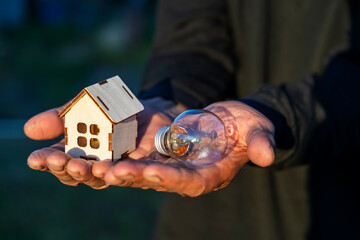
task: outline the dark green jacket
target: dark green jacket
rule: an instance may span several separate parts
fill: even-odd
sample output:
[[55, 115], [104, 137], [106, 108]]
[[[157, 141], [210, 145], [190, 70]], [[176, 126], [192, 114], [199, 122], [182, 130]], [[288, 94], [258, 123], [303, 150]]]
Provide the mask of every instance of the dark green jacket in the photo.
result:
[[227, 188], [195, 199], [169, 194], [159, 220], [156, 239], [253, 239], [257, 240], [284, 239], [360, 239], [360, 206], [358, 176], [360, 140], [360, 29], [360, 7], [358, 1], [324, 0], [177, 0], [159, 1], [156, 40], [145, 72], [141, 98], [160, 96], [180, 102], [191, 108], [200, 108], [216, 101], [237, 98], [256, 108], [272, 120], [276, 129], [275, 136], [277, 145], [275, 165], [267, 168], [261, 168], [249, 165], [244, 168]]

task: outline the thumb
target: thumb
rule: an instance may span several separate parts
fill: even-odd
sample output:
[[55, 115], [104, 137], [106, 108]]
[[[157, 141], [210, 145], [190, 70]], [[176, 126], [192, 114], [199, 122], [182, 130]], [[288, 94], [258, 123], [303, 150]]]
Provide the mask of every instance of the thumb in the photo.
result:
[[32, 139], [37, 140], [43, 140], [52, 139], [57, 137], [64, 133], [64, 124], [63, 119], [59, 118], [58, 113], [64, 108], [62, 107], [59, 108], [53, 109], [41, 113], [36, 115], [27, 121], [24, 126], [24, 131], [27, 136]]
[[275, 145], [275, 141], [273, 135], [273, 133], [268, 131], [262, 130], [257, 130], [259, 131], [254, 131], [250, 136], [248, 140], [247, 147], [247, 151], [250, 161], [259, 166], [264, 167], [270, 166], [274, 161], [275, 154], [274, 151]]

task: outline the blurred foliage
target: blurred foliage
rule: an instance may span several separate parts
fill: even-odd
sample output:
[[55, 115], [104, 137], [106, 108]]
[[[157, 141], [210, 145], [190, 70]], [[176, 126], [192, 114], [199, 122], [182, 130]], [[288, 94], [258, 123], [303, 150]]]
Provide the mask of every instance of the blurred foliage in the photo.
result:
[[[112, 1], [28, 0], [24, 10], [23, 18], [16, 25], [6, 27], [0, 23], [0, 119], [26, 119], [39, 112], [65, 103], [86, 86], [118, 74], [134, 93], [138, 92], [143, 67], [151, 46], [153, 31], [155, 1]], [[86, 186], [71, 187], [63, 185], [49, 173], [34, 171], [27, 167], [26, 162], [27, 157], [32, 151], [53, 144], [58, 140], [38, 142], [27, 139], [7, 139], [0, 135], [0, 144], [2, 171], [0, 178], [0, 239], [151, 239], [157, 213], [164, 195], [151, 190], [143, 190], [113, 187], [105, 190], [93, 190]], [[22, 126], [17, 126], [17, 130], [21, 130]], [[1, 128], [14, 127], [9, 125]]]

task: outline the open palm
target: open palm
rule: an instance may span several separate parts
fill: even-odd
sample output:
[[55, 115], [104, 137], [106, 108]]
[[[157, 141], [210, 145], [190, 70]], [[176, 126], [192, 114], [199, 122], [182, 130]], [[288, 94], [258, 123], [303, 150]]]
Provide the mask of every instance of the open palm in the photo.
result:
[[[105, 173], [111, 168], [115, 166], [118, 162], [104, 161], [97, 162], [95, 161], [89, 161], [79, 158], [74, 158], [69, 155], [64, 153], [64, 140], [52, 146], [34, 151], [28, 158], [28, 164], [32, 169], [49, 172], [56, 176], [63, 184], [75, 186], [84, 183], [95, 189], [108, 187], [104, 180]], [[154, 146], [154, 136], [159, 128], [170, 125], [175, 115], [179, 114], [186, 109], [180, 105], [176, 105], [172, 102], [163, 100], [159, 98], [143, 101], [145, 106], [145, 110], [139, 114], [139, 128], [138, 145], [136, 150], [129, 154], [129, 159], [137, 160], [146, 157], [150, 155], [158, 160], [160, 155], [156, 154]], [[27, 136], [36, 140], [43, 140], [56, 138], [64, 133], [64, 121], [58, 117], [58, 113], [64, 108], [60, 107], [39, 114], [30, 119], [24, 126], [24, 130]]]
[[[28, 163], [31, 168], [51, 172], [62, 182], [69, 185], [76, 185], [83, 183], [97, 189], [106, 187], [110, 185], [127, 186], [146, 189], [150, 188], [160, 191], [176, 192], [183, 195], [196, 196], [216, 190], [227, 186], [242, 167], [250, 160], [260, 166], [268, 166], [274, 161], [274, 128], [271, 122], [260, 113], [245, 104], [235, 101], [218, 102], [206, 108], [218, 115], [224, 122], [229, 139], [225, 157], [211, 166], [205, 167], [190, 167], [175, 160], [164, 157], [157, 153], [154, 146], [154, 138], [156, 133], [161, 127], [170, 125], [174, 117], [186, 109], [180, 105], [176, 105], [171, 102], [157, 98], [142, 102], [146, 109], [139, 114], [139, 131], [138, 146], [136, 150], [129, 154], [127, 159], [118, 162], [104, 161], [96, 162], [73, 158], [63, 152], [63, 142], [50, 147], [35, 151], [29, 156]], [[28, 136], [34, 139], [47, 139], [56, 137], [62, 133], [63, 123], [57, 116], [59, 109], [53, 109], [32, 118], [25, 126], [25, 131]]]

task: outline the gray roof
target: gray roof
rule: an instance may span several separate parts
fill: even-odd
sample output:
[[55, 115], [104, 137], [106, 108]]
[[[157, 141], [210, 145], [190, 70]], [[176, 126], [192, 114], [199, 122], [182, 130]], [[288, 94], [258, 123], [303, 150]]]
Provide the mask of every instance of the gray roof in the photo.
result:
[[140, 102], [126, 85], [120, 78], [119, 76], [115, 76], [104, 81], [97, 83], [85, 88], [85, 91], [90, 94], [93, 100], [96, 101], [98, 106], [100, 106], [104, 113], [110, 118], [112, 122], [117, 123], [122, 121], [131, 116], [136, 114], [144, 109], [143, 105]]

